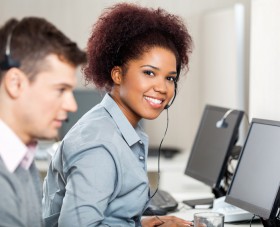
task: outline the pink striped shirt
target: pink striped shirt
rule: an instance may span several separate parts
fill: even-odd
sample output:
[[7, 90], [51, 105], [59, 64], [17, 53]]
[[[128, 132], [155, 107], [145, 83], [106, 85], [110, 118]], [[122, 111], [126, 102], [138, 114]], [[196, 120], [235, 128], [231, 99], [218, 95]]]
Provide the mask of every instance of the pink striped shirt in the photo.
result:
[[35, 143], [30, 145], [31, 146], [26, 146], [12, 130], [13, 129], [9, 128], [0, 118], [0, 156], [2, 159], [5, 165], [10, 172], [14, 172], [16, 168], [20, 165], [24, 168], [27, 169], [29, 168], [33, 160], [35, 155], [36, 145]]

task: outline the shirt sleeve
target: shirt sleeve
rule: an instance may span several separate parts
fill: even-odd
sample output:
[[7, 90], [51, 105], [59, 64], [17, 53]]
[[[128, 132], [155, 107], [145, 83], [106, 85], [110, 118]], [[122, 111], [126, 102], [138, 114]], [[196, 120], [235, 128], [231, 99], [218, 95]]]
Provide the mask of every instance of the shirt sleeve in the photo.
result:
[[[76, 161], [71, 164], [67, 169], [66, 178], [67, 179], [65, 196], [63, 202], [59, 219], [59, 226], [107, 226], [102, 224], [103, 219], [103, 215], [113, 194], [117, 179], [117, 170], [115, 162], [110, 152], [101, 146], [81, 152], [79, 152], [79, 157], [75, 157]], [[64, 166], [67, 166], [67, 164], [64, 159]]]

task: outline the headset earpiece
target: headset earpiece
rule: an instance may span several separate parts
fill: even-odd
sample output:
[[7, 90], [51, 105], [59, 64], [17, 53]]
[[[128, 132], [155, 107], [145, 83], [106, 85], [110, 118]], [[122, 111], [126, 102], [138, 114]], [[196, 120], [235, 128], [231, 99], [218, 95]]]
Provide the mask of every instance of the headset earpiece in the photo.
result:
[[164, 108], [164, 109], [168, 109], [173, 103], [176, 97], [177, 91], [177, 81], [174, 81], [175, 88], [174, 89], [174, 94], [173, 98], [170, 103], [171, 104], [166, 105]]
[[18, 68], [20, 66], [20, 62], [12, 58], [11, 53], [11, 49], [10, 51], [11, 46], [12, 30], [10, 34], [8, 35], [7, 40], [5, 51], [5, 55], [3, 60], [0, 63], [0, 69], [3, 70], [7, 70], [14, 67]]
[[7, 70], [14, 67], [18, 68], [20, 65], [19, 61], [15, 60], [10, 56], [12, 55], [9, 55], [5, 54], [4, 59], [4, 60], [0, 62], [0, 68], [3, 70]]

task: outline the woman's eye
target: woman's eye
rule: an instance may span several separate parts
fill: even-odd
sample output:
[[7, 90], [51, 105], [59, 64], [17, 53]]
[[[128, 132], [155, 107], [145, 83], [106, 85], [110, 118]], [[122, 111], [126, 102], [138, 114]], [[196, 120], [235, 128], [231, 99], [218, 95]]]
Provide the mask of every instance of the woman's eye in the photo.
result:
[[144, 72], [145, 74], [150, 76], [154, 76], [154, 73], [153, 72], [149, 70], [145, 70]]
[[176, 77], [170, 76], [172, 77], [167, 77], [167, 80], [173, 82], [177, 81], [176, 80]]

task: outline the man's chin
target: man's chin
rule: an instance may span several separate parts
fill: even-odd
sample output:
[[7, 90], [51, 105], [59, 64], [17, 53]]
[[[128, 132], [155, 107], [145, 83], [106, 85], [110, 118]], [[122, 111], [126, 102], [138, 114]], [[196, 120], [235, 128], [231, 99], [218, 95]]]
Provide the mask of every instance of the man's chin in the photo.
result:
[[54, 133], [54, 131], [46, 134], [41, 135], [36, 138], [39, 140], [45, 140], [54, 141], [52, 140], [56, 141], [60, 140], [59, 135], [59, 133], [57, 129]]

